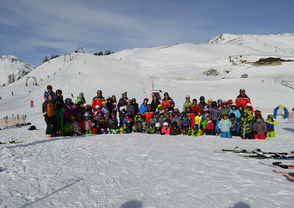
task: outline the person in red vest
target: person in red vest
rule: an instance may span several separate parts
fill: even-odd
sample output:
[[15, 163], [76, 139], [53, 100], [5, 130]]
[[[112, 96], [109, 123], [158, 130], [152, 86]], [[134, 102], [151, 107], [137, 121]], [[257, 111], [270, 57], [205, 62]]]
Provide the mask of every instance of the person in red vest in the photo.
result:
[[245, 89], [240, 89], [239, 94], [236, 99], [237, 100], [239, 98], [248, 98], [250, 102], [250, 98], [245, 94]]
[[101, 107], [102, 107], [102, 102], [106, 100], [105, 99], [102, 95], [102, 91], [100, 90], [97, 91], [97, 96], [94, 97], [92, 103], [92, 108], [95, 109], [95, 106], [98, 105]]
[[152, 107], [149, 103], [147, 106], [147, 110], [143, 113], [143, 116], [147, 124], [149, 124], [151, 119], [152, 119], [153, 115], [153, 112]]

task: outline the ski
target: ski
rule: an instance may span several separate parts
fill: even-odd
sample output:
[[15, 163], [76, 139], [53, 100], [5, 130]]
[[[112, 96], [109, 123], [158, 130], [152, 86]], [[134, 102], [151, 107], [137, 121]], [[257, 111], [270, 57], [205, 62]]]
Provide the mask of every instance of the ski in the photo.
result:
[[263, 155], [265, 154], [250, 154], [244, 155], [240, 154], [237, 156], [240, 156], [246, 158], [263, 159], [267, 159], [284, 160], [294, 160], [294, 155], [289, 156], [285, 155], [271, 154]]
[[274, 172], [285, 175], [289, 181], [294, 182], [294, 173], [288, 172], [289, 173], [285, 172], [281, 172], [274, 170], [273, 169]]
[[284, 155], [288, 155], [288, 153], [286, 152], [264, 152], [257, 148], [257, 149], [252, 150], [248, 151], [249, 150], [242, 149], [238, 147], [235, 147], [234, 150], [226, 149], [217, 150], [213, 150], [213, 152], [218, 153], [234, 153], [251, 154], [256, 154], [263, 155], [267, 154], [265, 155], [271, 154]]
[[0, 145], [13, 144], [15, 144], [22, 143], [22, 141], [17, 142], [19, 141], [10, 141], [8, 142], [0, 142]]
[[283, 162], [274, 162], [271, 164], [260, 162], [260, 164], [267, 165], [271, 167], [280, 167], [284, 169], [294, 169], [294, 164], [293, 163], [290, 165], [286, 165], [281, 163]]

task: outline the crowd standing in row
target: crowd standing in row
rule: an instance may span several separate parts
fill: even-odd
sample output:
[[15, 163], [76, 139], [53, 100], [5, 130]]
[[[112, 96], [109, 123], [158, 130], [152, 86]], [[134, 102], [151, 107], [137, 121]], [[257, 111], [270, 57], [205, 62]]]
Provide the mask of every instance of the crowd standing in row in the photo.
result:
[[82, 92], [79, 95], [74, 101], [70, 98], [63, 99], [62, 91], [58, 90], [54, 93], [50, 84], [44, 94], [45, 101], [42, 106], [43, 112], [47, 126], [45, 134], [49, 137], [57, 135], [66, 136], [70, 136], [86, 134], [127, 134], [135, 132], [142, 133], [168, 135], [179, 135], [200, 136], [204, 134], [209, 135], [219, 135], [224, 138], [232, 138], [232, 136], [238, 136], [244, 139], [264, 139], [267, 137], [275, 137], [274, 126], [278, 125], [273, 119], [273, 114], [268, 115], [267, 120], [264, 120], [259, 109], [254, 111], [249, 98], [245, 93], [244, 89], [240, 89], [240, 94], [234, 103], [233, 100], [224, 101], [220, 99], [216, 101], [208, 100], [207, 104], [203, 95], [200, 98], [198, 103], [196, 98], [191, 101], [189, 95], [186, 95], [181, 112], [167, 92], [164, 93], [164, 97], [162, 101], [159, 93], [153, 93], [151, 103], [148, 103], [150, 99], [145, 98], [140, 106], [138, 104], [135, 98], [128, 99], [126, 91], [117, 102], [115, 94], [105, 99], [102, 95], [102, 91], [98, 89], [97, 94], [93, 99], [91, 105], [87, 103]]

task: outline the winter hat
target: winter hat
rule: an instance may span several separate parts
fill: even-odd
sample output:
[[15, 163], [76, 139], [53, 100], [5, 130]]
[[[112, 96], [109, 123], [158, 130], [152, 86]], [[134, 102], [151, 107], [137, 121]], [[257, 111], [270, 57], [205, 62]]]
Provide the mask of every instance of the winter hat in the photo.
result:
[[209, 109], [208, 108], [204, 108], [204, 112], [209, 112]]
[[79, 95], [84, 95], [84, 93], [82, 92], [80, 92]]
[[210, 117], [209, 113], [207, 116], [206, 114], [206, 118], [210, 118]]

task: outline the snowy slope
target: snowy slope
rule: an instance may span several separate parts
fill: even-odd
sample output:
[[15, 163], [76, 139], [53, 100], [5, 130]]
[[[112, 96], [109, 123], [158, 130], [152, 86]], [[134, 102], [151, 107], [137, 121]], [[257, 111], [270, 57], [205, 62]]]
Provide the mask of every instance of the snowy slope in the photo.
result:
[[20, 77], [22, 77], [31, 71], [35, 69], [35, 67], [27, 63], [22, 61], [15, 56], [11, 55], [7, 55], [0, 57], [0, 86], [1, 88], [4, 83], [7, 84], [8, 76], [9, 75], [14, 74], [16, 80]]
[[[250, 61], [256, 61], [260, 58], [272, 56], [294, 59], [293, 54], [273, 51], [271, 47], [266, 47], [247, 35], [238, 36], [225, 34], [222, 41], [217, 37], [205, 44], [180, 44], [151, 48], [124, 50], [108, 56], [96, 56], [89, 54], [72, 54], [72, 61], [59, 57], [41, 65], [28, 75], [37, 77], [38, 86], [32, 86], [33, 80], [29, 81], [29, 86], [25, 87], [25, 78], [0, 89], [0, 117], [26, 114], [28, 118], [39, 130], [31, 132], [26, 127], [0, 131], [0, 141], [21, 140], [22, 144], [0, 145], [0, 166], [3, 170], [0, 174], [0, 206], [5, 207], [196, 207], [291, 207], [293, 203], [293, 184], [287, 181], [285, 177], [273, 172], [272, 168], [259, 164], [258, 160], [247, 160], [232, 154], [222, 154], [212, 153], [213, 149], [241, 147], [248, 149], [260, 148], [266, 151], [293, 151], [293, 123], [280, 117], [277, 119], [276, 138], [268, 138], [264, 141], [244, 141], [239, 138], [226, 139], [210, 136], [195, 137], [179, 136], [154, 136], [138, 134], [122, 135], [106, 135], [68, 138], [58, 137], [50, 139], [44, 138], [45, 126], [41, 112], [41, 105], [44, 101], [43, 94], [48, 84], [53, 85], [53, 90], [62, 89], [64, 98], [83, 92], [89, 104], [98, 90], [102, 90], [105, 97], [115, 95], [119, 98], [122, 92], [128, 92], [128, 98], [135, 97], [140, 105], [144, 97], [150, 98], [151, 82], [155, 80], [155, 89], [167, 90], [181, 110], [184, 99], [187, 94], [196, 99], [203, 95], [208, 99], [235, 99], [240, 88], [246, 89], [246, 93], [251, 99], [254, 108], [262, 109], [263, 115], [267, 116], [277, 105], [283, 105], [290, 109], [293, 107], [292, 89], [281, 85], [278, 77], [293, 77], [293, 69], [294, 63], [288, 62], [278, 66], [255, 67], [249, 64], [232, 65], [229, 60], [229, 56]], [[290, 34], [264, 36], [252, 36], [273, 46], [277, 45], [285, 50], [294, 44]], [[217, 69], [221, 75], [215, 77], [205, 77], [202, 72], [211, 68]], [[36, 108], [30, 108], [29, 100], [34, 100]], [[246, 80], [239, 77], [244, 73], [250, 75]], [[185, 81], [176, 81], [177, 77]], [[226, 69], [232, 70], [228, 75]]]

